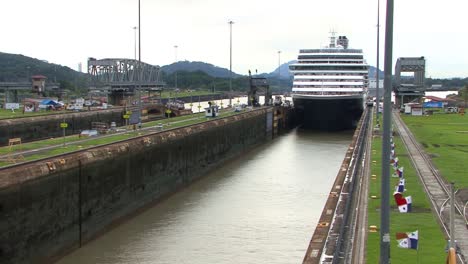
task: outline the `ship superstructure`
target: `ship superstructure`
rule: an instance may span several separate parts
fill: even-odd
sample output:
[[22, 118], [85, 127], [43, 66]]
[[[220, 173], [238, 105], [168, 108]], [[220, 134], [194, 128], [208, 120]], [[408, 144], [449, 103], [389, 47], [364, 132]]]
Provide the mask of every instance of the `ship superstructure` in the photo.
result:
[[329, 44], [326, 48], [318, 49], [301, 49], [298, 56], [298, 62], [289, 66], [294, 76], [292, 91], [292, 97], [294, 105], [302, 115], [304, 120], [304, 126], [309, 127], [330, 130], [337, 130], [351, 128], [355, 126], [363, 111], [368, 84], [368, 66], [365, 60], [361, 49], [352, 49], [348, 48], [349, 40], [344, 36], [335, 37], [333, 32]]

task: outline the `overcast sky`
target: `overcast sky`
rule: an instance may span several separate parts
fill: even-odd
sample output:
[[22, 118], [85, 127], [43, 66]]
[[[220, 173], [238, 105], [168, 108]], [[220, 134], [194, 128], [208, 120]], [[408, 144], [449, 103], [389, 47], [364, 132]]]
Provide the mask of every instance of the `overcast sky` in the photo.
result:
[[[336, 0], [332, 1], [302, 0], [279, 1], [275, 0], [141, 0], [141, 52], [143, 62], [162, 66], [176, 61], [176, 44], [178, 60], [202, 61], [229, 69], [229, 20], [233, 20], [233, 72], [246, 75], [249, 69], [271, 73], [278, 65], [278, 51], [281, 50], [280, 63], [296, 59], [299, 48], [319, 48], [327, 43], [330, 29], [334, 29], [338, 35], [347, 35], [351, 48], [362, 48], [369, 64], [376, 65], [376, 44], [377, 0]], [[138, 26], [138, 0], [0, 0], [0, 52], [22, 54], [77, 69], [79, 62], [83, 63], [83, 71], [86, 71], [87, 57], [104, 58], [134, 58], [134, 26]], [[395, 4], [393, 66], [397, 57], [410, 56], [425, 56], [427, 60], [426, 76], [435, 78], [468, 77], [468, 23], [466, 19], [468, 1], [464, 0], [396, 0]], [[386, 1], [381, 0], [381, 51], [380, 68], [383, 69]]]

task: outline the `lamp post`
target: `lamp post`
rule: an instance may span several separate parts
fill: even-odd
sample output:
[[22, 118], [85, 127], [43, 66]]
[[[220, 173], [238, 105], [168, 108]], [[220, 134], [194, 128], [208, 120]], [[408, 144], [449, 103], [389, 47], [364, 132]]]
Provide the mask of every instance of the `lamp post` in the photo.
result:
[[134, 59], [136, 62], [137, 56], [137, 33], [136, 29], [139, 28], [135, 26], [133, 27], [134, 31]]
[[380, 4], [380, 0], [377, 0], [378, 4], [377, 9], [377, 47], [376, 70], [376, 97], [377, 101], [376, 110], [376, 124], [378, 128], [380, 126], [379, 121], [379, 110], [380, 106], [379, 89], [379, 46], [380, 48], [379, 41], [379, 31], [380, 25], [379, 20], [380, 22], [379, 16]]
[[278, 79], [281, 77], [280, 72], [280, 68], [281, 64], [280, 57], [281, 51], [278, 51]]
[[390, 199], [390, 173], [389, 168], [391, 124], [391, 112], [392, 68], [393, 38], [393, 18], [394, 0], [387, 0], [386, 15], [385, 49], [384, 72], [384, 98], [383, 121], [383, 125], [381, 171], [382, 176], [381, 189], [381, 211], [380, 248], [380, 264], [386, 264], [390, 263]]
[[139, 114], [138, 113], [139, 121], [139, 126], [141, 123], [142, 103], [141, 98], [141, 80], [142, 76], [141, 71], [141, 9], [140, 0], [138, 0], [138, 48], [139, 57], [138, 62], [138, 71], [139, 75], [137, 79], [138, 81], [138, 93], [137, 91], [138, 96]]
[[229, 105], [232, 106], [232, 26], [234, 23], [233, 21], [229, 21], [228, 23], [230, 27], [230, 72], [229, 87], [230, 91], [229, 98]]
[[[177, 51], [178, 45], [174, 45], [175, 51], [175, 63], [177, 63]], [[175, 71], [175, 89], [177, 89], [177, 68]]]
[[139, 61], [141, 64], [141, 15], [140, 0], [138, 0], [138, 39], [139, 49], [138, 47], [139, 55]]

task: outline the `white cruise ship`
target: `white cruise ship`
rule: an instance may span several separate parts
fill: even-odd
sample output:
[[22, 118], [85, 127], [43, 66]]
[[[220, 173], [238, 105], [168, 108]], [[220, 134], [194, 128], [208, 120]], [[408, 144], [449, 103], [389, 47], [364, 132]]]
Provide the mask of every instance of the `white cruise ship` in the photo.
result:
[[320, 49], [301, 49], [298, 56], [298, 62], [289, 66], [291, 72], [294, 76], [292, 91], [292, 95], [293, 103], [303, 121], [303, 126], [323, 130], [341, 130], [354, 128], [362, 115], [363, 110], [367, 93], [368, 81], [368, 69], [369, 67], [364, 59], [362, 49], [348, 49], [348, 39], [344, 36], [335, 37], [333, 31], [328, 47]]

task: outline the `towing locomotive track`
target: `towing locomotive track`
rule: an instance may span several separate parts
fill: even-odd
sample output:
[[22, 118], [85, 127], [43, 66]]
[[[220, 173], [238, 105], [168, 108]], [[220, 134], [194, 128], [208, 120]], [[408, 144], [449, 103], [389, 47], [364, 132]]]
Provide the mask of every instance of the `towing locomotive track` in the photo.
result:
[[[443, 229], [448, 239], [450, 239], [449, 220], [449, 214], [443, 212], [447, 202], [450, 198], [451, 191], [446, 181], [439, 172], [409, 129], [404, 123], [398, 113], [393, 113], [393, 119], [399, 134], [407, 150], [412, 163], [416, 171], [422, 185], [429, 199], [435, 214], [440, 225]], [[459, 237], [464, 238], [468, 237], [467, 221], [464, 207], [455, 198], [455, 228], [454, 232]], [[457, 243], [457, 255], [460, 263], [466, 263], [466, 256], [468, 256], [468, 241], [465, 239], [458, 239], [454, 238]]]

